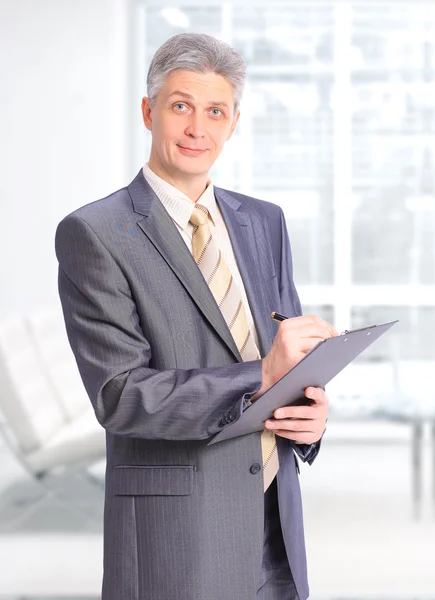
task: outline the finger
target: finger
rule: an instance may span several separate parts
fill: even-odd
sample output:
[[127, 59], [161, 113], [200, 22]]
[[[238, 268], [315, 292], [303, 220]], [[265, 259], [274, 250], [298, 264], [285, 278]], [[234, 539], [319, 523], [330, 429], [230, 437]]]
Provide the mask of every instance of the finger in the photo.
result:
[[286, 337], [290, 335], [295, 336], [308, 338], [313, 337], [318, 337], [322, 339], [326, 339], [332, 337], [333, 333], [327, 323], [321, 320], [319, 321], [313, 321], [309, 320], [296, 323], [288, 323], [291, 319], [281, 322], [280, 327], [282, 332]]
[[310, 386], [305, 390], [305, 396], [316, 403], [316, 405], [328, 405], [328, 398], [325, 391], [321, 388], [318, 388]]
[[321, 325], [325, 328], [326, 328], [329, 334], [329, 337], [335, 337], [339, 335], [339, 333], [333, 325], [322, 319], [321, 320]]
[[274, 419], [270, 419], [265, 422], [265, 427], [273, 431], [280, 430], [299, 432], [304, 432], [311, 433], [315, 431], [317, 423], [317, 421], [307, 420], [281, 419], [278, 421]]
[[291, 419], [312, 419], [316, 418], [316, 411], [312, 407], [308, 406], [294, 406], [292, 407], [285, 407], [275, 410], [274, 415], [275, 419], [282, 419], [286, 418]]
[[300, 360], [311, 350], [319, 343], [326, 339], [322, 337], [297, 337], [292, 339], [287, 339], [284, 341], [286, 350], [288, 355], [291, 355], [292, 359], [292, 362], [296, 364]]
[[324, 341], [325, 338], [321, 337], [316, 337], [312, 336], [314, 337], [302, 337], [298, 340], [299, 344], [299, 349], [302, 353], [306, 354], [308, 352], [313, 348], [319, 343], [323, 341]]
[[327, 330], [329, 334], [328, 337], [330, 337], [338, 335], [338, 333], [334, 326], [329, 323], [317, 315], [313, 314], [306, 317], [309, 322], [314, 323], [314, 324]]
[[338, 333], [338, 332], [333, 325], [322, 319], [316, 315], [312, 315], [314, 322], [327, 329], [330, 335], [330, 337], [334, 337], [339, 334]]

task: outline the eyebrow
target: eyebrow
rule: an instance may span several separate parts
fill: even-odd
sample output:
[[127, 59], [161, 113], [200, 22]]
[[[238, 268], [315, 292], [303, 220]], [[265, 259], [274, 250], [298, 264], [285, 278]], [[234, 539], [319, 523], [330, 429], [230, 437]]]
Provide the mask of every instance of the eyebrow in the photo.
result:
[[[180, 96], [188, 100], [194, 100], [194, 98], [192, 95], [185, 92], [179, 91], [173, 91], [175, 92], [171, 92], [168, 96], [168, 99], [172, 97], [173, 96]], [[226, 102], [220, 101], [210, 101], [209, 103], [208, 101], [208, 106], [220, 106], [225, 107], [228, 109], [230, 108], [228, 104]]]

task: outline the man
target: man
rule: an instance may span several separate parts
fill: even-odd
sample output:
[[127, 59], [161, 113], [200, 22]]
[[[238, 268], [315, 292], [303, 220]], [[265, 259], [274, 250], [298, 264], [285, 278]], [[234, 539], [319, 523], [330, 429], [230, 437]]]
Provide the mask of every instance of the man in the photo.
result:
[[[332, 326], [315, 316], [303, 317], [293, 281], [290, 249], [283, 212], [275, 205], [212, 186], [208, 172], [236, 127], [245, 75], [244, 61], [232, 48], [207, 35], [183, 34], [171, 38], [156, 52], [148, 73], [148, 95], [142, 102], [143, 120], [153, 137], [149, 161], [129, 186], [72, 213], [60, 223], [56, 237], [60, 293], [69, 339], [97, 418], [107, 432], [107, 452], [103, 600], [305, 600], [308, 596], [301, 502], [295, 451], [303, 461], [314, 461], [327, 418], [327, 399], [322, 389], [306, 389], [312, 405], [281, 409], [265, 425], [265, 431], [208, 446], [210, 438], [236, 419], [320, 340], [337, 334]], [[273, 310], [290, 317], [278, 326], [269, 316]]]

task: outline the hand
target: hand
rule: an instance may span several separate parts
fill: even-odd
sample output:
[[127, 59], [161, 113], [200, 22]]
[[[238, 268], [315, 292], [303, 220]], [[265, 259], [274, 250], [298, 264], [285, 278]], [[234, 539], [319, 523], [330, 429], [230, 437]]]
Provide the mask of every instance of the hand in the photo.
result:
[[274, 411], [274, 417], [276, 418], [265, 421], [265, 428], [273, 431], [275, 434], [293, 441], [299, 444], [311, 444], [317, 442], [321, 437], [325, 429], [328, 412], [328, 397], [322, 388], [307, 387], [305, 391], [305, 396], [312, 400], [312, 404], [308, 406], [301, 406], [283, 407]]
[[307, 352], [324, 339], [339, 335], [334, 327], [316, 315], [310, 315], [301, 317], [291, 318], [281, 322], [270, 351], [262, 361], [262, 385], [259, 391], [252, 397], [253, 402], [265, 392], [304, 357]]

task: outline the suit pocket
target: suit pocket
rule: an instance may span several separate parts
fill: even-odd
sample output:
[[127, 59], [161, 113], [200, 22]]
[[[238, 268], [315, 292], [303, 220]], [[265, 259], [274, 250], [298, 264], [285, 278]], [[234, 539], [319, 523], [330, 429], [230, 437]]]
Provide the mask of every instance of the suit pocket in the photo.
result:
[[193, 488], [193, 475], [195, 467], [192, 465], [174, 466], [116, 466], [112, 472], [112, 489], [114, 495], [188, 495], [192, 494]]

